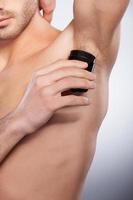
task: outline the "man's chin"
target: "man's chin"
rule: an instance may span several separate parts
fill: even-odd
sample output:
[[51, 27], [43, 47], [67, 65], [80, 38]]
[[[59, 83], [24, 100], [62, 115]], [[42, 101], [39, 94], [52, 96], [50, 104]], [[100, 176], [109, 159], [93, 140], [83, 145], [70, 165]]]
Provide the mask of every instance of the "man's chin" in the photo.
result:
[[6, 34], [5, 32], [4, 36], [2, 33], [2, 36], [0, 32], [0, 43], [1, 41], [12, 40], [18, 37], [19, 34], [8, 34], [10, 33]]
[[11, 40], [16, 38], [20, 35], [21, 31], [19, 30], [12, 30], [8, 27], [7, 27], [2, 28], [4, 29], [0, 28], [0, 41], [2, 41], [3, 39], [3, 41], [7, 40]]

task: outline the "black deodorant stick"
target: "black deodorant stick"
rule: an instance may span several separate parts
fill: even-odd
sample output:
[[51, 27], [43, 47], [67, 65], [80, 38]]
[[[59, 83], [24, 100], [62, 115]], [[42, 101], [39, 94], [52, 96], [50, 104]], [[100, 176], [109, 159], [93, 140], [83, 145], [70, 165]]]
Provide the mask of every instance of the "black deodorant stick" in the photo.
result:
[[[81, 50], [72, 50], [70, 53], [70, 55], [68, 59], [71, 60], [78, 60], [83, 61], [88, 63], [88, 66], [85, 70], [92, 72], [93, 70], [94, 65], [96, 57], [95, 59], [95, 56], [85, 51]], [[73, 93], [77, 92], [75, 93], [81, 93], [89, 91], [87, 90], [89, 89], [74, 88], [75, 89], [71, 89], [69, 90]]]

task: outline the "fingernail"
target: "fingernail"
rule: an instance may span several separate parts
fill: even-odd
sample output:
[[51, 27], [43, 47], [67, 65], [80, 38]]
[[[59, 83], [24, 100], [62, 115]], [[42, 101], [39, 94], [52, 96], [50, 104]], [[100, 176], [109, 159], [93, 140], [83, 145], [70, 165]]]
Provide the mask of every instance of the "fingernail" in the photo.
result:
[[88, 64], [84, 62], [83, 65], [84, 68], [87, 68], [88, 66]]

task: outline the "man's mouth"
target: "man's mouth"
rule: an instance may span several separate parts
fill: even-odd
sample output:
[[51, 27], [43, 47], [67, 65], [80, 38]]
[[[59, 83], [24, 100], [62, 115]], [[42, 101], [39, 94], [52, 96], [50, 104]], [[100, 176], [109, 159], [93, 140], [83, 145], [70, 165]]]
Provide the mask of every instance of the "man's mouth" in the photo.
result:
[[0, 28], [3, 27], [7, 26], [9, 24], [11, 17], [0, 17]]
[[0, 17], [0, 22], [1, 22], [10, 18], [11, 17]]

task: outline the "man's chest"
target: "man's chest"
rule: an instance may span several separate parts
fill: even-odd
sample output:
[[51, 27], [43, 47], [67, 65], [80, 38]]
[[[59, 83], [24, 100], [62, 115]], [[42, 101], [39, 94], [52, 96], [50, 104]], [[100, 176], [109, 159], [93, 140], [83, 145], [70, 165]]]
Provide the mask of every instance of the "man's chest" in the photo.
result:
[[26, 88], [27, 84], [30, 79], [29, 78], [26, 74], [25, 72], [22, 78], [22, 74], [18, 74], [17, 72], [12, 71], [9, 69], [6, 70], [0, 74], [0, 118], [1, 118], [5, 116], [9, 113], [14, 110], [17, 105], [22, 97]]
[[[65, 31], [53, 42], [54, 43], [44, 50], [37, 52], [36, 55], [29, 57], [28, 59], [21, 63], [7, 68], [0, 73], [0, 118], [4, 117], [5, 116], [9, 113], [13, 111], [17, 106], [21, 100], [29, 83], [32, 78], [33, 73], [41, 68], [46, 68], [52, 63], [60, 59], [67, 59], [68, 55], [68, 54], [72, 48], [72, 42], [71, 31], [68, 31], [67, 35]], [[65, 43], [65, 47], [64, 49], [64, 45]]]

